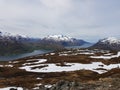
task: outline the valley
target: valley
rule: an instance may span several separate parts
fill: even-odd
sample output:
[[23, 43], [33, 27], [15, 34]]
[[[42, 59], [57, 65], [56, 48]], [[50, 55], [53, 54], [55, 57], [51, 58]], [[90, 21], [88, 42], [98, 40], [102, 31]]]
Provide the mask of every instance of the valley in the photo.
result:
[[0, 61], [0, 90], [119, 90], [120, 88], [119, 84], [120, 78], [120, 40], [116, 38], [112, 37], [105, 38], [100, 40], [94, 44], [85, 41], [81, 39], [78, 39], [65, 36], [61, 35], [49, 35], [43, 38], [38, 38], [38, 39], [19, 36], [5, 35], [1, 33], [0, 38], [0, 51], [1, 49], [0, 56], [1, 54]]
[[120, 0], [0, 0], [0, 90], [120, 90], [120, 29]]
[[[10, 87], [14, 86], [12, 87], [21, 87], [26, 90], [28, 89], [31, 90], [60, 90], [54, 88], [65, 88], [64, 83], [66, 86], [66, 83], [71, 85], [71, 82], [77, 83], [81, 83], [79, 87], [77, 88], [82, 88], [80, 89], [75, 89], [76, 90], [99, 90], [95, 88], [103, 88], [102, 83], [107, 83], [105, 88], [116, 88], [110, 90], [114, 90], [119, 87], [118, 83], [117, 84], [118, 86], [115, 86], [113, 82], [118, 78], [120, 77], [120, 52], [115, 52], [107, 50], [95, 49], [70, 49], [72, 50], [68, 50], [56, 51], [44, 54], [32, 56], [16, 60], [10, 61], [4, 61], [0, 62], [0, 73], [1, 71], [0, 76], [1, 80], [0, 81], [0, 88]], [[108, 87], [107, 85], [110, 84], [111, 86], [112, 87]], [[102, 85], [100, 86], [96, 86], [97, 84]], [[74, 89], [75, 88], [76, 86], [73, 85]], [[18, 88], [18, 90], [23, 90], [20, 88], [20, 89]], [[92, 85], [92, 87], [89, 86]], [[58, 85], [60, 84], [61, 86]], [[94, 87], [95, 89], [92, 88]]]
[[36, 50], [49, 50], [47, 51], [54, 50], [61, 50], [66, 48], [64, 47], [75, 46], [81, 46], [85, 44], [90, 44], [90, 43], [83, 40], [69, 37], [62, 35], [49, 35], [43, 38], [35, 38], [29, 37], [18, 35], [11, 35], [11, 34], [6, 32], [4, 33], [5, 32], [0, 32], [0, 56], [6, 56], [4, 57], [10, 56], [14, 56], [27, 53], [31, 53], [35, 51]]

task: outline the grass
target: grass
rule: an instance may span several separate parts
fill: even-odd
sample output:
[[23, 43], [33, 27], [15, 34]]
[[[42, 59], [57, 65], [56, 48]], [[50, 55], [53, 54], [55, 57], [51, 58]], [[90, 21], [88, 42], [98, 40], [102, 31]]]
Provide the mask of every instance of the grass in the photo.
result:
[[[24, 70], [17, 68], [23, 66], [24, 63], [32, 63], [28, 65], [37, 65], [33, 63], [38, 61], [37, 60], [34, 59], [46, 59], [49, 61], [43, 63], [43, 64], [48, 63], [56, 63], [57, 66], [66, 66], [65, 63], [65, 62], [72, 63], [77, 63], [88, 64], [94, 62], [101, 62], [107, 65], [112, 64], [118, 63], [120, 62], [120, 58], [114, 58], [109, 60], [97, 59], [93, 59], [89, 58], [89, 55], [81, 55], [83, 54], [72, 56], [59, 56], [58, 52], [57, 51], [55, 55], [46, 55], [46, 54], [34, 56], [28, 57], [25, 58], [12, 61], [13, 62], [18, 61], [17, 63], [1, 62], [0, 61], [0, 65], [4, 65], [11, 64], [15, 66], [13, 67], [0, 67], [0, 87], [14, 86], [18, 86], [23, 87], [30, 88], [30, 89], [35, 87], [35, 85], [39, 83], [46, 84], [54, 84], [59, 81], [62, 80], [72, 81], [87, 82], [99, 81], [100, 78], [105, 79], [103, 78], [114, 77], [119, 77], [120, 79], [120, 69], [119, 67], [111, 70], [105, 73], [101, 74], [99, 74], [95, 72], [88, 70], [82, 70], [67, 72], [61, 72], [43, 73], [27, 72]], [[40, 66], [34, 67], [31, 69], [41, 68], [46, 67], [46, 64], [45, 66]], [[98, 68], [98, 70], [105, 70], [102, 68]], [[102, 55], [102, 53], [97, 53], [97, 55]], [[29, 61], [27, 60], [30, 60], [33, 59], [35, 60]], [[38, 77], [43, 79], [37, 79]], [[77, 51], [72, 51], [75, 52]], [[70, 54], [72, 53], [71, 51]]]

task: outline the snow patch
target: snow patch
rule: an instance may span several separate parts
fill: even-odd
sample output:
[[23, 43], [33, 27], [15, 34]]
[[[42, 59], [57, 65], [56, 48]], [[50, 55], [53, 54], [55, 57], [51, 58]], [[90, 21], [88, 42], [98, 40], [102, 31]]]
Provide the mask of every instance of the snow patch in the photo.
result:
[[[47, 59], [32, 59], [32, 60], [29, 60], [29, 61], [33, 61], [36, 60], [36, 62], [26, 63], [23, 64], [25, 66], [25, 65], [29, 65], [29, 64], [39, 64], [39, 63], [43, 63], [47, 61]], [[28, 60], [27, 60], [28, 61]]]
[[50, 53], [50, 55], [55, 55], [55, 53]]
[[51, 88], [53, 86], [49, 84], [50, 85], [45, 85], [46, 88]]
[[11, 64], [7, 65], [0, 65], [0, 67], [13, 67], [13, 65], [9, 65]]
[[105, 56], [107, 55], [103, 56], [90, 56], [90, 58], [101, 59], [109, 59], [116, 58], [120, 57], [120, 52], [118, 52], [117, 55]]
[[38, 77], [35, 79], [40, 80], [43, 78]]
[[[28, 66], [20, 67], [20, 69], [25, 69], [26, 71], [33, 72], [45, 72], [43, 73], [57, 72], [69, 71], [73, 71], [85, 69], [86, 70], [91, 70], [99, 73], [103, 73], [106, 71], [102, 70], [96, 70], [97, 68], [101, 68], [100, 64], [101, 65], [103, 65], [102, 69], [103, 68], [109, 70], [113, 68], [120, 67], [120, 64], [116, 64], [104, 65], [103, 63], [99, 62], [92, 62], [91, 64], [87, 64], [73, 63], [66, 63], [66, 66], [58, 66], [55, 64], [43, 64]], [[42, 65], [48, 65], [45, 67], [41, 68], [31, 69], [31, 67], [41, 66]]]

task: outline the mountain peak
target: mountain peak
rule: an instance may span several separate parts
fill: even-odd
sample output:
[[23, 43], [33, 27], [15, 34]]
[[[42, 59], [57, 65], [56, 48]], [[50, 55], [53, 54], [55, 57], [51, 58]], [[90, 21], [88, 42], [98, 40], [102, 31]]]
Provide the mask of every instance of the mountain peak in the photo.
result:
[[73, 38], [62, 35], [49, 35], [43, 39], [48, 40], [62, 41], [73, 41]]
[[0, 36], [11, 36], [11, 34], [7, 32], [1, 32], [0, 30]]
[[105, 38], [100, 40], [90, 48], [94, 48], [99, 49], [111, 50], [116, 51], [120, 51], [120, 39], [118, 39], [114, 37], [107, 37], [109, 38]]
[[115, 44], [120, 44], [120, 39], [118, 39], [114, 37], [110, 37], [102, 39], [99, 41], [103, 43], [108, 43], [112, 44], [117, 43]]

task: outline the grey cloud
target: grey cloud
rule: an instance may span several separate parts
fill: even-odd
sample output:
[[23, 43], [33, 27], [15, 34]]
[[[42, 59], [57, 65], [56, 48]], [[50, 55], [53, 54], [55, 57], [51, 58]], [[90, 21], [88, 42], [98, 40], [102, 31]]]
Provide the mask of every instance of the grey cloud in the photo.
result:
[[1, 11], [0, 18], [0, 25], [1, 31], [9, 32], [15, 34], [21, 34], [30, 36], [35, 37], [43, 37], [49, 34], [61, 34], [68, 35], [72, 37], [81, 38], [92, 41], [93, 40], [98, 40], [99, 38], [103, 38], [109, 36], [115, 36], [120, 38], [119, 34], [120, 32], [119, 27], [120, 29], [120, 5], [119, 7], [120, 1], [118, 0], [69, 0], [0, 0], [0, 13]]

